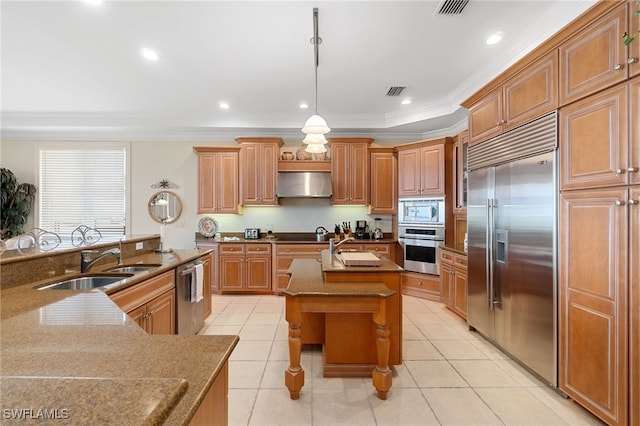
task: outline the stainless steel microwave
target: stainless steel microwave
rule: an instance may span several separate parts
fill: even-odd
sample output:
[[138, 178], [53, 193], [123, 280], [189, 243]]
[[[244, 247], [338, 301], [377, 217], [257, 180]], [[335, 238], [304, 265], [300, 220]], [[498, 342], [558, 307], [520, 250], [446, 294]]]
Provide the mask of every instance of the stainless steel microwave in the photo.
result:
[[422, 198], [400, 199], [398, 207], [398, 219], [399, 225], [424, 226], [445, 226], [445, 208], [444, 197], [435, 197], [433, 198]]

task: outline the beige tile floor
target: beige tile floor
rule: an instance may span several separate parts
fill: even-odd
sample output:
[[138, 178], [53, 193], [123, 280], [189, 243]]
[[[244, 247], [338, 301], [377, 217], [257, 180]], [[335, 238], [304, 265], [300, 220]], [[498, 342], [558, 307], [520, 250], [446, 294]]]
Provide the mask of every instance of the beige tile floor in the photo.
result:
[[441, 303], [404, 296], [403, 365], [394, 367], [393, 386], [386, 401], [378, 400], [369, 378], [323, 378], [321, 353], [318, 347], [304, 347], [301, 364], [305, 371], [305, 383], [299, 400], [292, 401], [284, 384], [284, 371], [288, 364], [287, 324], [284, 317], [284, 298], [276, 296], [227, 296], [213, 295], [213, 313], [206, 321], [201, 334], [238, 334], [241, 340], [230, 358], [229, 399], [229, 422], [230, 426], [251, 425], [275, 426], [386, 425], [526, 425], [545, 426], [568, 425], [598, 425], [602, 424], [572, 401], [564, 399], [475, 333], [469, 332], [465, 322], [446, 308]]

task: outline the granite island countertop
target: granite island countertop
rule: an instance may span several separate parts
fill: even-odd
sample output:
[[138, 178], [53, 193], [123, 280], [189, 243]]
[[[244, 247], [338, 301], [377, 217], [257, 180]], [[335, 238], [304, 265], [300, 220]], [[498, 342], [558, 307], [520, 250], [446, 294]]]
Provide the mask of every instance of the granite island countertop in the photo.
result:
[[44, 285], [47, 280], [0, 290], [2, 301], [0, 387], [2, 399], [3, 424], [10, 424], [21, 415], [37, 420], [48, 414], [63, 424], [188, 424], [238, 342], [238, 336], [212, 336], [148, 335], [113, 302], [106, 293], [116, 291], [157, 275], [209, 252], [205, 250], [179, 250], [169, 254], [150, 253], [125, 259], [124, 263], [153, 263], [162, 265], [152, 271], [138, 274], [116, 288], [84, 291], [64, 290], [38, 290], [33, 287]]

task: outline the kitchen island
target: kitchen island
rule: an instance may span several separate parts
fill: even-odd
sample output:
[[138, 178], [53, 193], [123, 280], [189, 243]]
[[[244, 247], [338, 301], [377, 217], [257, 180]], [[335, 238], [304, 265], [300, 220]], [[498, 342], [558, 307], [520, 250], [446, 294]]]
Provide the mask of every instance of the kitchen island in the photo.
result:
[[286, 316], [289, 324], [290, 365], [285, 374], [285, 381], [292, 399], [297, 399], [304, 382], [304, 372], [299, 364], [301, 347], [305, 340], [305, 323], [322, 324], [323, 372], [324, 377], [369, 377], [373, 375], [373, 383], [380, 399], [385, 399], [391, 384], [391, 374], [388, 364], [395, 365], [402, 363], [401, 345], [402, 313], [401, 296], [399, 290], [401, 268], [387, 259], [381, 258], [379, 266], [346, 266], [326, 250], [322, 254], [321, 263], [310, 259], [295, 259], [290, 269], [291, 278], [287, 289], [283, 292], [286, 298]]
[[[228, 359], [238, 342], [238, 336], [149, 335], [110, 299], [108, 293], [120, 288], [83, 290], [40, 290], [34, 289], [63, 276], [8, 286], [3, 281], [0, 296], [2, 302], [0, 388], [1, 394], [2, 424], [48, 420], [71, 424], [226, 424], [226, 405], [216, 405], [216, 401], [227, 401]], [[125, 263], [140, 263], [161, 265], [153, 271], [137, 274], [124, 282], [121, 287], [130, 286], [173, 269], [178, 265], [206, 255], [209, 251], [193, 250], [178, 250], [170, 254], [150, 252], [126, 258]], [[25, 263], [25, 272], [33, 273]]]

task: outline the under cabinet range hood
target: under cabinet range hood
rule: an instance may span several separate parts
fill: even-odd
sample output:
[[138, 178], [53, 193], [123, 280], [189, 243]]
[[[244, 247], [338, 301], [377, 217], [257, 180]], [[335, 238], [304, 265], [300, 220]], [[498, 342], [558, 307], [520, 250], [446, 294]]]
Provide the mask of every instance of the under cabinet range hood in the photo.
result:
[[291, 198], [295, 197], [326, 198], [331, 197], [332, 193], [331, 177], [331, 173], [325, 172], [278, 172], [276, 193], [277, 197], [282, 198], [288, 197]]

